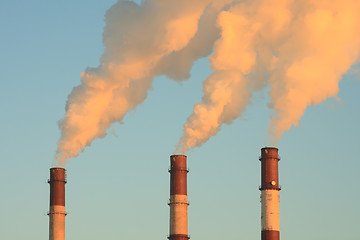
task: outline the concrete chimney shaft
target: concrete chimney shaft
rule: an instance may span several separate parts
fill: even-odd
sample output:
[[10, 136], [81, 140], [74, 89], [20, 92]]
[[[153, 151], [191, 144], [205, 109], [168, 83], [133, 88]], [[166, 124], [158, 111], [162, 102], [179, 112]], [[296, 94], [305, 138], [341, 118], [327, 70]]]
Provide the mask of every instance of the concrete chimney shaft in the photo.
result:
[[66, 170], [63, 168], [50, 168], [50, 178], [48, 182], [50, 185], [50, 209], [48, 213], [49, 217], [49, 240], [65, 240], [65, 218], [66, 214], [65, 209], [65, 192], [66, 174]]
[[171, 240], [189, 240], [188, 231], [188, 222], [187, 209], [189, 204], [187, 200], [187, 175], [188, 171], [186, 163], [187, 157], [184, 155], [171, 155], [170, 158], [170, 199], [169, 203], [170, 209], [170, 233], [168, 239]]
[[280, 159], [278, 155], [278, 149], [273, 147], [266, 147], [261, 149], [261, 156], [259, 159], [261, 162], [261, 188], [260, 186], [261, 194], [261, 240], [280, 240], [279, 205], [279, 192], [280, 190], [278, 172], [278, 162]]

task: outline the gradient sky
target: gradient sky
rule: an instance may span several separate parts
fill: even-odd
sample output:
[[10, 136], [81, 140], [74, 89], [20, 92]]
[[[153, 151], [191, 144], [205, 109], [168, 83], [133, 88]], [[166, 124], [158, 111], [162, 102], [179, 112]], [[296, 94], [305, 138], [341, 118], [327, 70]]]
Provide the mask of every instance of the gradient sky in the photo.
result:
[[[80, 74], [87, 66], [96, 67], [103, 51], [102, 38], [105, 12], [117, 1], [111, 0], [48, 1], [2, 0], [0, 4], [0, 69], [1, 73], [0, 104], [1, 109], [0, 128], [1, 133], [0, 146], [2, 169], [0, 176], [0, 239], [19, 239], [36, 240], [48, 238], [48, 223], [49, 187], [47, 181], [60, 133], [56, 122], [64, 117], [64, 108], [68, 94], [80, 81]], [[145, 102], [125, 117], [123, 125], [115, 124], [106, 138], [95, 140], [91, 146], [67, 164], [68, 180], [66, 187], [66, 240], [131, 239], [166, 239], [168, 232], [169, 209], [167, 202], [169, 195], [169, 158], [182, 134], [183, 125], [194, 106], [202, 97], [202, 81], [211, 74], [207, 59], [201, 59], [193, 66], [191, 78], [180, 84], [164, 77], [156, 78]], [[359, 204], [360, 194], [357, 189], [360, 178], [359, 144], [360, 128], [359, 68], [357, 64], [345, 75], [340, 83], [339, 100], [332, 98], [316, 106], [309, 107], [301, 119], [299, 128], [293, 127], [284, 134], [277, 145], [281, 159], [279, 165], [281, 190], [280, 195], [280, 224], [281, 238], [295, 240], [305, 239], [350, 240], [357, 239], [360, 210]], [[270, 112], [266, 105], [269, 100], [266, 92], [260, 92], [252, 100], [242, 118], [222, 127], [221, 131], [200, 148], [196, 148], [188, 153], [189, 232], [191, 239], [203, 240], [228, 239], [260, 240], [260, 164], [258, 160], [260, 149], [266, 145]]]

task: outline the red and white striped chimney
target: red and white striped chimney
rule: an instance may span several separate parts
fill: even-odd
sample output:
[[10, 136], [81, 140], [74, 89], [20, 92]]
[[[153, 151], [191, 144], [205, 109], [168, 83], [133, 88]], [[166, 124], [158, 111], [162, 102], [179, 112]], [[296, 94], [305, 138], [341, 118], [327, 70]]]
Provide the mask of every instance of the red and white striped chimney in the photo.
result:
[[47, 181], [50, 185], [50, 209], [48, 213], [49, 217], [49, 240], [65, 240], [65, 218], [66, 214], [65, 209], [65, 192], [66, 174], [66, 170], [63, 168], [50, 168], [50, 179]]
[[278, 168], [278, 162], [280, 159], [278, 155], [278, 149], [274, 147], [266, 147], [261, 149], [261, 156], [259, 159], [261, 162], [261, 188], [260, 186], [261, 194], [261, 240], [280, 240], [279, 205], [279, 192], [281, 189], [279, 185]]
[[185, 155], [171, 155], [170, 158], [170, 199], [169, 203], [170, 209], [170, 233], [168, 239], [171, 240], [187, 240], [191, 237], [188, 236], [188, 222], [187, 209], [189, 204], [187, 200], [187, 175], [188, 171], [186, 162], [187, 158]]

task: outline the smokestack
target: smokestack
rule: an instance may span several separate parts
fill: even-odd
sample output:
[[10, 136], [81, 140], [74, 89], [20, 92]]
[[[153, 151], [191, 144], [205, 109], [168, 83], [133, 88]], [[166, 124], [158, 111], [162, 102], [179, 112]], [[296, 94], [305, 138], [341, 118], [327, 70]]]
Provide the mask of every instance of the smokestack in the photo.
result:
[[66, 170], [63, 168], [50, 168], [50, 179], [47, 181], [50, 185], [50, 209], [48, 213], [49, 217], [49, 240], [65, 240], [65, 218], [66, 214], [65, 209], [65, 194], [66, 174]]
[[168, 238], [170, 240], [187, 240], [191, 238], [188, 235], [188, 224], [187, 209], [189, 204], [187, 200], [187, 175], [188, 171], [186, 162], [187, 158], [185, 155], [171, 155], [170, 158], [170, 200], [168, 204], [170, 207], [170, 234]]
[[278, 168], [278, 162], [280, 159], [278, 155], [278, 149], [274, 147], [266, 147], [261, 149], [261, 156], [259, 159], [261, 162], [261, 188], [260, 186], [261, 194], [261, 240], [280, 240], [279, 215], [279, 192], [281, 189], [279, 185]]

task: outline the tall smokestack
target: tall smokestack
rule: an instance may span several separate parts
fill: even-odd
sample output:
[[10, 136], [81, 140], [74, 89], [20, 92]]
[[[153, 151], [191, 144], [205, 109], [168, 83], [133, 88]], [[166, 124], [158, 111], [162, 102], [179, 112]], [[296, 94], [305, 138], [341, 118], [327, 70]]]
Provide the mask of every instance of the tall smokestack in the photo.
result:
[[49, 217], [49, 240], [65, 240], [65, 218], [66, 214], [65, 209], [65, 194], [66, 174], [66, 170], [63, 168], [50, 168], [50, 179], [47, 181], [50, 185], [50, 209], [48, 213]]
[[266, 147], [261, 149], [261, 156], [259, 159], [261, 162], [261, 188], [260, 186], [261, 194], [261, 240], [280, 240], [279, 215], [279, 192], [281, 189], [279, 185], [278, 168], [278, 162], [280, 159], [278, 155], [278, 149], [273, 147]]
[[187, 240], [191, 237], [188, 236], [188, 224], [187, 209], [189, 204], [187, 200], [187, 175], [188, 171], [186, 162], [187, 158], [185, 155], [171, 155], [170, 158], [170, 199], [169, 203], [170, 209], [170, 234], [168, 238], [170, 240]]

